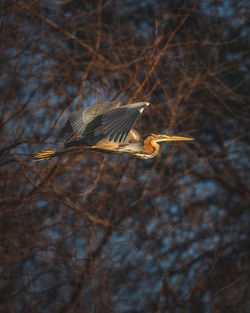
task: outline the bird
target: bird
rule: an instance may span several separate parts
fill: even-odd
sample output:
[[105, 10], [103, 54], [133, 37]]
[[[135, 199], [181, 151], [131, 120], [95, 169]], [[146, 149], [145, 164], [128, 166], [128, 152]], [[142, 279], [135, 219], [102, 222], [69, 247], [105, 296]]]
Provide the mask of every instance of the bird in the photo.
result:
[[32, 158], [33, 162], [47, 160], [65, 154], [88, 149], [108, 153], [123, 153], [135, 156], [142, 159], [151, 159], [157, 156], [160, 148], [159, 143], [171, 141], [190, 141], [195, 139], [191, 138], [178, 136], [171, 136], [164, 134], [151, 134], [143, 137], [133, 128], [138, 118], [149, 105], [149, 102], [140, 102], [121, 105], [121, 102], [114, 101], [96, 104], [92, 107], [88, 107], [83, 110], [72, 113], [59, 133], [58, 140], [64, 143], [62, 151], [54, 151], [46, 150], [35, 154]]

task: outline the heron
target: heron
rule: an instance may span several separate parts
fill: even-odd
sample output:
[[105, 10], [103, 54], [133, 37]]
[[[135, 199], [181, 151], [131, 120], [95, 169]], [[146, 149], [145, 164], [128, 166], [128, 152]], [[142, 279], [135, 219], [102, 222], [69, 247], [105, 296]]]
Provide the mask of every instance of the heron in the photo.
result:
[[133, 127], [139, 117], [147, 106], [149, 106], [149, 102], [140, 102], [128, 104], [121, 106], [121, 102], [104, 102], [106, 103], [96, 104], [81, 111], [71, 114], [66, 123], [59, 133], [58, 139], [64, 143], [62, 151], [50, 151], [48, 150], [37, 153], [33, 156], [33, 161], [38, 161], [47, 160], [64, 154], [87, 149], [108, 153], [124, 153], [138, 157], [142, 159], [151, 159], [157, 156], [160, 148], [159, 143], [171, 141], [189, 141], [195, 139], [191, 138], [178, 136], [171, 136], [164, 134], [150, 134], [143, 138]]

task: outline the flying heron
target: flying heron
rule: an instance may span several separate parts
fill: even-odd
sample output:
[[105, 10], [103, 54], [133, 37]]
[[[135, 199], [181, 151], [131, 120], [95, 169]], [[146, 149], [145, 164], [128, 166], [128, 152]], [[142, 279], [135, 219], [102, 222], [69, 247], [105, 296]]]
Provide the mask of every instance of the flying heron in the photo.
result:
[[[138, 117], [149, 104], [149, 102], [139, 102], [120, 106], [121, 102], [105, 102], [107, 103], [97, 104], [82, 111], [76, 112], [71, 115], [59, 134], [58, 139], [65, 143], [62, 151], [43, 151], [34, 155], [33, 161], [47, 160], [60, 155], [85, 149], [90, 149], [102, 152], [111, 153], [125, 153], [137, 156], [142, 159], [151, 159], [157, 156], [159, 152], [159, 142], [168, 141], [186, 141], [193, 140], [193, 138], [182, 137], [178, 136], [159, 135], [153, 134], [147, 136], [143, 139], [133, 127]], [[75, 136], [75, 140], [71, 139]]]

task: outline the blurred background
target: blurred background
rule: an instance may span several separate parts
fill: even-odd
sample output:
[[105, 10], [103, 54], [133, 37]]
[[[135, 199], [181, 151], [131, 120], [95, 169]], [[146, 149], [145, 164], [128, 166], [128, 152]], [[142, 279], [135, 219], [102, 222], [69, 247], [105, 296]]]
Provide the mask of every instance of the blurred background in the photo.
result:
[[[190, 312], [249, 312], [250, 308], [250, 243], [249, 184], [250, 180], [249, 73], [249, 19], [250, 7], [248, 1], [176, 0], [171, 1], [45, 0], [4, 1], [0, 5], [0, 245], [0, 312]], [[163, 145], [158, 158], [147, 161], [124, 155], [109, 155], [88, 151], [39, 163], [30, 162], [28, 156], [43, 149], [61, 149], [55, 137], [70, 113], [96, 103], [118, 100], [125, 104], [131, 101], [151, 101], [150, 105], [137, 123], [137, 130], [144, 134], [165, 133], [195, 137], [195, 143], [171, 143]]]

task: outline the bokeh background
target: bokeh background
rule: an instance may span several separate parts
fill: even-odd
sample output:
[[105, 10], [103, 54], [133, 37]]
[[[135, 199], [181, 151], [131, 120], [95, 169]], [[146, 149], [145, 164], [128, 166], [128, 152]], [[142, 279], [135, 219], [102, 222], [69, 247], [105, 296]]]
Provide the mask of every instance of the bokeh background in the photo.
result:
[[[116, 1], [100, 0], [36, 0], [4, 1], [0, 5], [0, 219], [0, 312], [82, 312], [177, 312], [203, 313], [232, 312], [242, 313], [250, 311], [250, 240], [249, 187], [250, 177], [249, 50], [249, 1], [175, 0]], [[40, 163], [31, 163], [28, 156], [43, 149], [61, 149], [56, 134], [70, 113], [93, 104], [120, 99], [124, 104], [133, 101], [151, 101], [150, 106], [137, 123], [137, 129], [144, 135], [151, 133], [166, 133], [195, 137], [196, 142], [163, 144], [158, 158], [147, 161], [124, 155], [109, 155], [88, 151]]]

